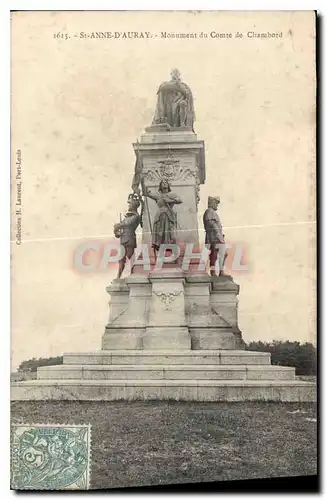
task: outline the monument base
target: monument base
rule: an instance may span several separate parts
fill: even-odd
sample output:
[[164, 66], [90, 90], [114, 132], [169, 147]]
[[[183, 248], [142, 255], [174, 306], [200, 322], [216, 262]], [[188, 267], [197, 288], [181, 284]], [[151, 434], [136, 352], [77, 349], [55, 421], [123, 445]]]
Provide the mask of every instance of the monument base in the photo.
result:
[[233, 350], [202, 350], [156, 351], [142, 350], [107, 351], [103, 350], [98, 352], [64, 354], [63, 365], [43, 367], [37, 369], [37, 380], [12, 383], [11, 400], [83, 400], [87, 401], [142, 400], [211, 401], [264, 401], [309, 402], [316, 401], [316, 388], [314, 383], [300, 381], [295, 378], [295, 368], [270, 365], [270, 353]]
[[100, 401], [125, 400], [236, 401], [286, 401], [293, 402], [316, 401], [316, 384], [297, 380], [294, 367], [272, 366], [269, 353], [253, 352], [240, 349], [244, 344], [237, 322], [237, 296], [239, 288], [230, 277], [184, 276], [180, 273], [161, 275], [151, 273], [147, 276], [132, 275], [125, 280], [115, 280], [107, 289], [111, 296], [109, 321], [102, 339], [102, 350], [97, 352], [64, 354], [62, 365], [42, 367], [37, 369], [37, 380], [11, 383], [11, 400], [96, 400]]
[[187, 327], [172, 327], [166, 326], [164, 327], [147, 327], [146, 332], [143, 338], [143, 342], [142, 347], [147, 350], [159, 350], [166, 349], [170, 350], [191, 349], [191, 341], [188, 329]]
[[168, 349], [172, 350], [189, 349], [201, 350], [224, 349], [242, 349], [244, 345], [241, 333], [238, 327], [237, 313], [239, 286], [235, 284], [231, 276], [213, 277], [205, 273], [194, 275], [187, 275], [181, 269], [165, 269], [160, 273], [155, 271], [140, 275], [135, 273], [126, 279], [116, 279], [106, 288], [111, 297], [109, 321], [102, 339], [102, 348], [107, 350], [122, 349]]

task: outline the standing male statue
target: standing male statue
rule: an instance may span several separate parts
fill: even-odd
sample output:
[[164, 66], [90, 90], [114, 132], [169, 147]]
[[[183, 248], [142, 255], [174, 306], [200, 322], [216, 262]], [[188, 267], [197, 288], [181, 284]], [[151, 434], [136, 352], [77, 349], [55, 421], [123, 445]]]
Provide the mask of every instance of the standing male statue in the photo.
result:
[[173, 69], [171, 73], [171, 80], [167, 82], [162, 83], [159, 88], [157, 94], [157, 103], [152, 125], [166, 124], [172, 127], [184, 127], [193, 130], [193, 124], [195, 120], [195, 115], [192, 91], [188, 85], [181, 81], [179, 69]]
[[216, 276], [216, 263], [218, 256], [219, 258], [220, 270], [218, 275], [224, 275], [223, 269], [227, 255], [227, 252], [223, 255], [219, 252], [219, 248], [216, 248], [217, 245], [224, 245], [225, 242], [222, 225], [219, 217], [217, 211], [220, 201], [220, 197], [214, 197], [208, 196], [208, 207], [203, 216], [203, 222], [206, 233], [205, 238], [205, 244], [209, 246], [210, 252], [209, 260], [210, 264], [210, 273], [212, 276]]
[[[135, 193], [129, 195], [128, 200], [128, 210], [123, 220], [120, 222], [114, 225], [114, 234], [116, 238], [120, 238], [120, 242], [125, 250], [124, 256], [120, 259], [117, 278], [120, 278], [124, 270], [127, 257], [130, 261], [137, 245], [136, 240], [136, 235], [135, 233], [137, 228], [141, 222], [141, 217], [138, 212], [138, 209], [140, 205], [140, 197]], [[131, 273], [133, 273], [133, 269], [131, 266]]]

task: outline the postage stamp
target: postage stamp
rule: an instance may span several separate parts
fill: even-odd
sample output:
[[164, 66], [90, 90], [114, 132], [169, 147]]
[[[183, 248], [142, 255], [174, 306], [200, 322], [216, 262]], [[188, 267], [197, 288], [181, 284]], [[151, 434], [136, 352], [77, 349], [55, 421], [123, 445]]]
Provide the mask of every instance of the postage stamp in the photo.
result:
[[57, 424], [53, 425], [39, 424], [13, 424], [11, 432], [11, 489], [18, 490], [58, 490], [75, 489], [84, 490], [89, 489], [91, 450], [91, 425], [63, 425]]

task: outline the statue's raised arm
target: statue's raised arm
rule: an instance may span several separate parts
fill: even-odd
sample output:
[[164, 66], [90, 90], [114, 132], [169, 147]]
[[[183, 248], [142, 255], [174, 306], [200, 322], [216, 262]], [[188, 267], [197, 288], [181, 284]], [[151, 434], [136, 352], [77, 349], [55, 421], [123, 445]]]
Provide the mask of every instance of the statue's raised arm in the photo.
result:
[[156, 202], [159, 196], [159, 194], [157, 193], [153, 193], [149, 188], [145, 188], [144, 192], [143, 193], [144, 196], [152, 199]]

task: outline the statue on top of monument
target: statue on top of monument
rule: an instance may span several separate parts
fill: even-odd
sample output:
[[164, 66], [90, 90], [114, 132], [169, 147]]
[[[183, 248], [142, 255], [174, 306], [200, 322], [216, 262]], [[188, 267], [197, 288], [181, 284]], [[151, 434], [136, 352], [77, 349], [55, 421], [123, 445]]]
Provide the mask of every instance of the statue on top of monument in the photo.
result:
[[173, 69], [171, 73], [171, 80], [167, 82], [162, 83], [159, 88], [157, 94], [157, 103], [152, 125], [167, 125], [170, 127], [179, 127], [189, 129], [193, 131], [193, 125], [195, 118], [194, 105], [192, 91], [188, 85], [181, 81], [180, 73], [178, 69]]
[[210, 263], [210, 273], [212, 276], [216, 276], [216, 262], [219, 256], [220, 271], [218, 275], [226, 275], [223, 271], [225, 261], [227, 257], [227, 253], [220, 255], [222, 253], [217, 245], [224, 245], [225, 241], [221, 222], [217, 212], [218, 206], [221, 198], [209, 196], [208, 199], [208, 207], [204, 213], [203, 218], [203, 222], [206, 234], [205, 235], [205, 244], [209, 247], [210, 251], [209, 261]]
[[152, 233], [152, 246], [156, 252], [158, 250], [161, 244], [172, 244], [176, 243], [176, 237], [175, 233], [177, 226], [177, 214], [173, 209], [173, 205], [182, 203], [181, 199], [178, 195], [171, 192], [171, 187], [169, 181], [165, 179], [160, 181], [158, 190], [156, 193], [152, 193], [148, 188], [144, 189], [143, 195], [156, 201], [158, 208], [153, 223], [153, 228], [149, 227]]
[[[120, 238], [121, 245], [125, 248], [125, 255], [120, 259], [117, 278], [120, 278], [124, 270], [127, 258], [131, 260], [137, 245], [135, 232], [140, 223], [142, 225], [141, 217], [138, 212], [138, 208], [142, 202], [141, 198], [135, 193], [131, 193], [128, 198], [128, 210], [122, 220], [114, 225], [114, 234], [116, 238]], [[131, 268], [131, 273], [133, 273], [133, 268]]]

